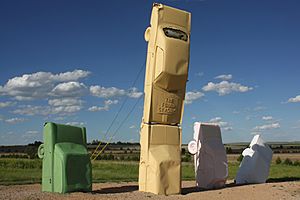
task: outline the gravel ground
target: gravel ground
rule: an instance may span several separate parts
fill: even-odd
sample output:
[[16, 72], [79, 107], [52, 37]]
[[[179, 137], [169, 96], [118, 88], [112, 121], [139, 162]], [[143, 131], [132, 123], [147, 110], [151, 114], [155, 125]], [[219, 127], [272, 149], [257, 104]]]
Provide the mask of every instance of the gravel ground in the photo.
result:
[[45, 193], [41, 192], [41, 184], [4, 186], [0, 186], [0, 199], [6, 199], [4, 200], [13, 199], [15, 200], [20, 199], [32, 200], [45, 199], [79, 199], [90, 200], [95, 199], [99, 200], [114, 199], [118, 200], [125, 199], [135, 200], [152, 199], [183, 199], [200, 200], [207, 199], [212, 200], [216, 199], [231, 200], [238, 200], [242, 199], [244, 200], [257, 199], [270, 200], [283, 199], [292, 200], [296, 199], [300, 200], [300, 181], [290, 182], [285, 182], [261, 184], [251, 185], [235, 186], [232, 182], [228, 182], [227, 187], [222, 189], [214, 190], [200, 191], [195, 188], [193, 181], [183, 181], [182, 195], [174, 195], [168, 196], [156, 195], [148, 193], [139, 192], [137, 182], [121, 183], [101, 183], [93, 184], [93, 193], [81, 193], [79, 192], [68, 194]]

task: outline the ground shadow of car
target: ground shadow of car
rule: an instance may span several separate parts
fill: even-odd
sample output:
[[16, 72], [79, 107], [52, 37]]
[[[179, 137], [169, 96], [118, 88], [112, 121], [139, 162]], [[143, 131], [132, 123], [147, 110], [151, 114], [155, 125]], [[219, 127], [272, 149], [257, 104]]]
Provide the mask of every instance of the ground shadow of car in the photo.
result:
[[138, 190], [138, 185], [128, 185], [128, 186], [112, 187], [103, 188], [99, 190], [94, 190], [93, 189], [92, 194], [107, 194], [124, 193], [136, 191]]

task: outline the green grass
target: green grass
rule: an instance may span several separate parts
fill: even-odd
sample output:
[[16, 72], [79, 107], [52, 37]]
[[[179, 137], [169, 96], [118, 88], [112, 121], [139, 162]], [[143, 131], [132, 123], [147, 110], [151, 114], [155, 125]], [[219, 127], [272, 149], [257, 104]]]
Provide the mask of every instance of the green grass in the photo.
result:
[[[0, 184], [5, 185], [16, 184], [37, 183], [41, 182], [42, 169], [42, 164], [41, 160], [17, 159], [6, 159], [2, 158], [0, 161]], [[138, 181], [138, 162], [128, 161], [97, 161], [93, 163], [93, 182], [109, 182], [132, 181]], [[271, 181], [280, 181], [300, 179], [300, 166], [293, 166], [281, 164], [277, 165], [272, 163], [269, 177]], [[194, 170], [193, 163], [183, 163], [182, 168], [182, 174], [183, 180], [194, 180]], [[229, 175], [228, 179], [234, 179], [235, 176], [238, 169], [239, 163], [233, 162], [229, 164]]]

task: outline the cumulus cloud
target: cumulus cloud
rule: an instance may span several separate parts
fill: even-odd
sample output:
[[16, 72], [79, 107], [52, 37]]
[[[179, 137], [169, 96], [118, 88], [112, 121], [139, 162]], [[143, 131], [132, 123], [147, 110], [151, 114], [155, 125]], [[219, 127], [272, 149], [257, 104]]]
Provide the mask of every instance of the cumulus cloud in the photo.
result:
[[30, 74], [27, 74], [9, 79], [5, 85], [0, 87], [0, 95], [10, 96], [18, 100], [30, 100], [46, 98], [50, 96], [51, 92], [55, 87], [57, 83], [66, 82], [74, 82], [89, 75], [90, 73], [89, 71], [77, 70], [56, 74], [49, 72], [38, 72]]
[[89, 71], [79, 70], [75, 69], [77, 70], [75, 70], [71, 72], [66, 72], [52, 75], [51, 79], [52, 78], [54, 80], [62, 82], [67, 81], [75, 81], [80, 79], [83, 78], [87, 77], [90, 73]]
[[128, 128], [131, 129], [135, 129], [137, 127], [134, 125], [132, 125]]
[[30, 131], [26, 131], [22, 136], [23, 139], [27, 142], [27, 141], [31, 141], [31, 142], [35, 140], [39, 140], [38, 139], [42, 134], [39, 133], [41, 132], [34, 130], [28, 130]]
[[48, 104], [55, 107], [60, 106], [67, 106], [76, 105], [80, 105], [84, 102], [82, 100], [75, 98], [59, 98], [61, 99], [57, 98], [59, 99], [50, 99], [48, 102]]
[[15, 105], [15, 102], [7, 101], [5, 102], [0, 102], [0, 108], [10, 107], [11, 106]]
[[90, 86], [90, 91], [91, 95], [102, 98], [108, 98], [120, 96], [124, 96], [126, 95], [130, 97], [131, 98], [139, 98], [143, 93], [138, 91], [138, 89], [136, 88], [131, 88], [127, 91], [123, 89], [121, 89], [114, 87], [107, 87], [107, 88], [97, 85], [92, 85], [94, 86]]
[[203, 97], [204, 95], [204, 93], [197, 91], [195, 92], [187, 92], [185, 96], [185, 104], [190, 104], [194, 101]]
[[133, 87], [132, 89], [131, 87], [127, 93], [127, 95], [131, 98], [140, 98], [143, 94], [143, 92], [139, 92], [137, 88]]
[[22, 105], [13, 111], [12, 112], [12, 113], [17, 114], [30, 116], [39, 115], [44, 115], [44, 116], [56, 114], [63, 115], [73, 114], [72, 113], [80, 111], [82, 108], [82, 106], [80, 105], [69, 105], [51, 106], [40, 106], [26, 105]]
[[86, 124], [83, 122], [69, 122], [65, 124], [73, 126], [78, 126], [82, 127]]
[[50, 94], [54, 96], [73, 97], [78, 97], [84, 95], [87, 90], [87, 87], [82, 83], [71, 81], [73, 82], [69, 82], [61, 83], [55, 86], [52, 90]]
[[63, 106], [53, 107], [51, 110], [51, 114], [59, 114], [63, 115], [64, 114], [68, 114], [80, 111], [82, 108], [81, 106], [77, 105], [71, 105], [69, 106]]
[[221, 117], [217, 117], [210, 119], [210, 122], [213, 123], [218, 124], [222, 129], [226, 131], [230, 131], [234, 129], [232, 128], [234, 127], [230, 126], [231, 125], [227, 122], [223, 121]]
[[244, 86], [238, 83], [231, 82], [225, 81], [221, 81], [220, 83], [216, 83], [210, 82], [205, 86], [202, 89], [205, 91], [215, 91], [221, 96], [229, 94], [235, 92], [245, 92], [249, 91], [253, 89], [252, 87]]
[[96, 106], [93, 106], [89, 108], [87, 109], [92, 112], [101, 111], [107, 111], [109, 110], [111, 105], [119, 103], [118, 102], [118, 100], [105, 100], [104, 102], [104, 106], [100, 107]]
[[4, 120], [6, 123], [14, 124], [23, 122], [27, 119], [21, 118], [19, 118], [15, 117], [17, 118], [12, 118]]
[[12, 113], [17, 114], [30, 116], [37, 115], [47, 115], [51, 114], [51, 108], [48, 106], [41, 106], [25, 105], [20, 105], [18, 108], [13, 111], [12, 112]]
[[224, 74], [222, 75], [216, 76], [215, 79], [220, 79], [224, 81], [226, 81], [231, 80], [233, 76], [230, 74]]
[[280, 124], [277, 122], [269, 124], [268, 124], [257, 126], [252, 129], [255, 131], [263, 131], [267, 130], [276, 129], [280, 128]]
[[297, 96], [293, 98], [289, 98], [288, 102], [292, 103], [296, 103], [300, 102], [300, 95], [297, 95]]
[[262, 120], [269, 121], [273, 120], [273, 117], [271, 116], [264, 116], [263, 115]]
[[90, 86], [90, 93], [94, 96], [95, 96], [103, 98], [108, 98], [118, 96], [122, 96], [126, 94], [125, 90], [116, 88], [117, 87], [109, 87], [107, 88], [96, 85], [92, 86]]

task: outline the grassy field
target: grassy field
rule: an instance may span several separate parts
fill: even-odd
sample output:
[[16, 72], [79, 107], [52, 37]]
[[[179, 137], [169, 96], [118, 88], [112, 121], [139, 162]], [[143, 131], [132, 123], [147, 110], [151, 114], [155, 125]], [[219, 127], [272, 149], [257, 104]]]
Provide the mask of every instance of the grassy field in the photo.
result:
[[[41, 182], [42, 166], [41, 160], [17, 159], [5, 159], [1, 158], [0, 161], [0, 184], [8, 185], [12, 184], [16, 184], [37, 183]], [[131, 161], [97, 161], [93, 163], [93, 182], [108, 182], [131, 181], [138, 181], [138, 162]], [[300, 166], [293, 166], [281, 164], [272, 164], [271, 166], [269, 179], [272, 181], [299, 180], [300, 178]], [[182, 168], [182, 172], [183, 180], [194, 180], [194, 171], [192, 163], [183, 163]], [[238, 168], [239, 163], [235, 162], [229, 162], [229, 175], [228, 179], [234, 179], [236, 173]]]

